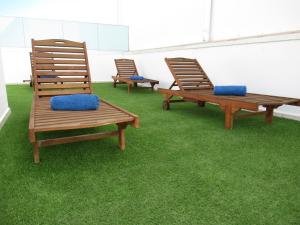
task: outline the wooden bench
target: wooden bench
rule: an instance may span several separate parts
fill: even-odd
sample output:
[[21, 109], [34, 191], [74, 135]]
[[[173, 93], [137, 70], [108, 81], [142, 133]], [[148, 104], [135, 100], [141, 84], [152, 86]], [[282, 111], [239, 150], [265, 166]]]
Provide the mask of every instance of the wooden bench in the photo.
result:
[[[285, 104], [300, 106], [300, 99], [282, 97], [249, 93], [245, 96], [218, 96], [214, 95], [213, 90], [214, 87], [211, 81], [196, 59], [180, 58], [164, 58], [174, 78], [174, 81], [168, 89], [159, 89], [160, 93], [164, 94], [163, 109], [170, 110], [170, 103], [183, 102], [188, 101], [197, 103], [201, 107], [205, 106], [205, 102], [216, 104], [225, 112], [225, 129], [232, 129], [233, 125], [233, 118], [244, 118], [257, 115], [264, 114], [267, 123], [272, 123], [273, 113], [274, 109]], [[250, 113], [240, 115], [236, 114], [243, 109], [251, 111]], [[266, 111], [259, 111], [260, 106], [264, 107]], [[182, 99], [172, 99], [174, 96], [178, 96]], [[177, 86], [178, 90], [172, 89]]]
[[159, 84], [159, 81], [145, 78], [142, 80], [131, 80], [130, 77], [134, 75], [139, 75], [135, 64], [134, 60], [130, 59], [115, 59], [115, 63], [117, 70], [117, 75], [112, 77], [114, 81], [113, 85], [115, 88], [117, 84], [122, 84], [126, 83], [128, 86], [128, 93], [130, 93], [132, 86], [133, 86], [137, 87], [138, 83], [149, 83], [151, 86], [152, 91], [153, 91], [155, 84]]
[[[50, 107], [49, 101], [51, 96], [75, 94], [91, 94], [92, 90], [89, 66], [85, 41], [83, 43], [57, 39], [49, 39], [47, 40], [32, 40], [32, 49], [33, 65], [32, 69], [34, 80], [34, 86], [35, 88], [29, 123], [29, 137], [30, 141], [34, 146], [34, 163], [40, 162], [39, 155], [39, 147], [89, 140], [94, 140], [112, 136], [118, 136], [119, 140], [119, 146], [121, 150], [125, 150], [125, 127], [129, 124], [135, 127], [139, 127], [139, 117], [102, 99], [101, 100], [100, 106], [97, 110], [77, 111], [53, 111]], [[41, 132], [90, 128], [109, 125], [117, 125], [117, 130], [113, 131], [89, 134], [73, 136], [42, 140], [37, 140], [37, 134]], [[42, 78], [42, 76], [54, 75], [59, 77], [49, 78]]]

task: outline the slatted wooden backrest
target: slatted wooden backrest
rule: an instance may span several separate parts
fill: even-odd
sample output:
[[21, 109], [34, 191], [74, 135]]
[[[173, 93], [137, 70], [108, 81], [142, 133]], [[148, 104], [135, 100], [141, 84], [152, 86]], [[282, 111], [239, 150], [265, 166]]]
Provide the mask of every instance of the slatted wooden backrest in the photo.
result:
[[[47, 96], [61, 95], [85, 93], [92, 93], [90, 75], [87, 52], [85, 42], [75, 42], [67, 40], [56, 39], [38, 40], [32, 40], [32, 57], [34, 82], [35, 88], [35, 92], [38, 97]], [[43, 76], [47, 76], [46, 78], [42, 78]]]
[[128, 78], [133, 75], [138, 75], [138, 73], [134, 60], [128, 59], [115, 59], [115, 63], [117, 68], [118, 76], [119, 76], [123, 78]]
[[182, 58], [165, 58], [165, 60], [176, 82], [180, 89], [181, 90], [194, 90], [213, 89], [213, 85], [212, 83], [200, 65], [196, 59]]
[[29, 52], [30, 59], [31, 69], [31, 74], [33, 77], [33, 57], [32, 52]]

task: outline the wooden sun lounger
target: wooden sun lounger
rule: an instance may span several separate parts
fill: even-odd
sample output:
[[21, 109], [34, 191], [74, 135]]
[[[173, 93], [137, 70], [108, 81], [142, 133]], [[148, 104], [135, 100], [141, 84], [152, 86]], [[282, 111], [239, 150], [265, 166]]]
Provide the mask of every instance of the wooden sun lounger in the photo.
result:
[[[29, 52], [30, 61], [31, 67], [31, 71], [30, 80], [23, 80], [23, 82], [29, 82], [30, 87], [33, 87], [34, 89], [34, 83], [33, 68], [33, 59], [32, 52]], [[61, 84], [64, 84], [62, 83], [64, 82], [60, 81]], [[54, 72], [55, 72], [55, 70], [51, 70]], [[57, 82], [53, 82], [56, 84], [57, 84]], [[55, 77], [58, 78], [60, 77]], [[54, 65], [53, 63], [52, 65]], [[49, 83], [51, 83], [50, 81]]]
[[[137, 116], [109, 103], [101, 98], [100, 106], [97, 110], [77, 111], [55, 111], [51, 110], [49, 100], [51, 96], [74, 94], [91, 94], [92, 92], [90, 73], [87, 54], [86, 46], [84, 42], [82, 43], [65, 40], [50, 39], [48, 40], [32, 40], [33, 66], [34, 85], [35, 89], [29, 123], [29, 137], [30, 141], [34, 146], [34, 162], [39, 163], [39, 147], [89, 140], [94, 140], [112, 136], [119, 136], [119, 146], [121, 150], [125, 150], [125, 127], [129, 124], [135, 127], [139, 127], [139, 120]], [[90, 128], [117, 124], [117, 130], [113, 131], [82, 135], [42, 140], [37, 140], [37, 134], [41, 132]], [[53, 78], [41, 78], [50, 74], [60, 76]]]
[[31, 72], [30, 79], [26, 80], [23, 80], [23, 83], [28, 82], [29, 82], [30, 87], [34, 87], [33, 74], [32, 76], [33, 72], [33, 65], [32, 56], [32, 52], [29, 52], [30, 63], [31, 67]]
[[117, 75], [112, 77], [114, 81], [113, 85], [115, 88], [117, 84], [119, 84], [126, 83], [128, 86], [128, 93], [130, 93], [131, 89], [132, 85], [133, 86], [137, 87], [138, 83], [149, 83], [151, 86], [152, 92], [155, 85], [155, 84], [159, 84], [159, 81], [145, 78], [142, 80], [132, 80], [131, 81], [130, 76], [137, 75], [139, 75], [135, 64], [134, 60], [128, 59], [115, 59], [115, 62], [117, 70]]
[[[170, 103], [189, 101], [194, 102], [203, 107], [206, 102], [216, 104], [225, 112], [225, 129], [232, 129], [233, 125], [233, 118], [243, 118], [256, 115], [263, 114], [265, 115], [265, 119], [268, 124], [272, 123], [273, 114], [273, 110], [284, 104], [300, 106], [300, 99], [281, 97], [249, 93], [245, 96], [216, 96], [213, 92], [213, 85], [212, 83], [196, 59], [180, 58], [164, 58], [175, 80], [169, 89], [159, 89], [160, 93], [164, 94], [163, 109], [168, 110], [170, 107]], [[251, 111], [250, 113], [238, 115], [236, 114], [243, 109]], [[266, 111], [259, 111], [260, 106], [265, 107]], [[172, 99], [173, 96], [178, 96], [182, 99]], [[179, 90], [172, 90], [174, 86], [178, 86]]]

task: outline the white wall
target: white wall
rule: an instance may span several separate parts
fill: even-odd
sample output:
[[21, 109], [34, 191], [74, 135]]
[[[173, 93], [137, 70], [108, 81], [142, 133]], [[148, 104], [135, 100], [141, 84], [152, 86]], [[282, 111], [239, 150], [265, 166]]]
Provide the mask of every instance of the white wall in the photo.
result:
[[[205, 71], [215, 85], [242, 84], [247, 86], [249, 92], [290, 97], [300, 98], [299, 80], [300, 68], [300, 59], [299, 55], [300, 49], [300, 41], [273, 42], [265, 43], [214, 47], [209, 47], [186, 50], [166, 51], [149, 53], [132, 54], [131, 57], [135, 58], [140, 75], [147, 76], [160, 81], [160, 87], [167, 88], [173, 82], [173, 78], [164, 61], [164, 57], [180, 57], [197, 58]], [[287, 106], [281, 108], [278, 112], [300, 117], [300, 107]]]
[[212, 40], [216, 40], [241, 37], [288, 31], [300, 29], [300, 0], [224, 0], [213, 0], [212, 9], [212, 25], [211, 36]]
[[146, 49], [191, 43], [201, 42], [210, 36], [210, 40], [217, 40], [257, 35], [288, 31], [300, 29], [300, 1], [296, 0], [200, 0], [163, 0], [142, 1], [138, 0], [121, 0], [120, 20], [122, 24], [129, 25], [130, 41], [130, 50]]
[[[31, 69], [30, 67], [29, 52], [32, 49], [18, 48], [2, 48], [1, 52], [3, 63], [3, 69], [6, 83], [11, 84], [22, 83], [22, 81], [30, 79]], [[89, 61], [91, 73], [91, 77], [93, 82], [111, 81], [112, 80], [111, 76], [116, 74], [114, 59], [117, 58], [123, 57], [123, 53], [119, 52], [108, 52], [92, 50], [88, 52], [89, 57]]]
[[0, 55], [0, 130], [4, 123], [4, 122], [8, 115], [10, 111], [8, 105], [6, 90], [5, 82], [4, 80], [4, 76], [2, 68], [2, 59]]
[[175, 45], [184, 44], [202, 41], [206, 37], [206, 33], [209, 25], [208, 16], [210, 0], [184, 0], [186, 1], [178, 0], [153, 0], [149, 1], [133, 0], [121, 0], [120, 22], [125, 25], [129, 25], [130, 43], [130, 50], [142, 49]]

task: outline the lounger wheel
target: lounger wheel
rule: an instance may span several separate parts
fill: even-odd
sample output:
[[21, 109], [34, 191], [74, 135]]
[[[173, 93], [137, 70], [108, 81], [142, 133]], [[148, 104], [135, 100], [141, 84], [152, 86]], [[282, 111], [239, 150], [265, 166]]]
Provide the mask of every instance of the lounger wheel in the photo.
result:
[[169, 110], [170, 108], [170, 103], [167, 101], [163, 101], [163, 105], [162, 106], [163, 110]]

